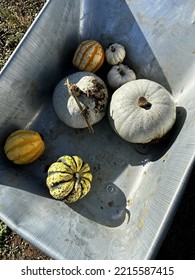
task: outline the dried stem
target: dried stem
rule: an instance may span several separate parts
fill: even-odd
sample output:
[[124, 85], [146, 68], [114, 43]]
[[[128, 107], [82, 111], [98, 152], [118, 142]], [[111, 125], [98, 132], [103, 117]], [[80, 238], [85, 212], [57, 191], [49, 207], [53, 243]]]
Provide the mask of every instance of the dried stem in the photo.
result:
[[140, 106], [142, 108], [146, 109], [150, 109], [152, 105], [145, 97], [141, 96], [138, 101], [138, 106]]
[[92, 133], [94, 132], [93, 128], [89, 122], [87, 115], [87, 109], [82, 106], [77, 96], [77, 95], [73, 89], [72, 91], [72, 85], [67, 78], [66, 84], [70, 95], [72, 95], [76, 102], [87, 124], [89, 132]]

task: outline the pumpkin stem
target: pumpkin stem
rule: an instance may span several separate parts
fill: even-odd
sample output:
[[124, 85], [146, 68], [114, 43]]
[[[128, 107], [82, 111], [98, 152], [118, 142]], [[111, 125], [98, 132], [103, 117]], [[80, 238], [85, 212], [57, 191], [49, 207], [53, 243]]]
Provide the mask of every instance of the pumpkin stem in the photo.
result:
[[75, 175], [74, 176], [78, 183], [80, 183], [81, 177], [79, 173], [77, 172], [73, 174]]
[[112, 44], [110, 47], [110, 50], [113, 52], [115, 52], [116, 49], [115, 48]]
[[119, 67], [118, 69], [117, 67], [118, 72], [121, 76], [125, 76], [125, 71]]
[[82, 91], [74, 84], [71, 84], [67, 78], [66, 84], [70, 95], [72, 95], [76, 102], [86, 122], [90, 133], [93, 133], [94, 131], [90, 123], [89, 122], [87, 114], [87, 110], [86, 106], [84, 109], [80, 102], [78, 98], [78, 97]]
[[145, 97], [141, 96], [138, 101], [138, 106], [140, 106], [142, 108], [146, 109], [150, 109], [152, 105]]

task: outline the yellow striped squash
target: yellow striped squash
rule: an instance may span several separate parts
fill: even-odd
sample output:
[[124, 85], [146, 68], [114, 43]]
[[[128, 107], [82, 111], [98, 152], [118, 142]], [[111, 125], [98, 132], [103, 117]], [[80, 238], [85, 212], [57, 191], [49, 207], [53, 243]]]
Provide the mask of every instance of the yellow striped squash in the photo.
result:
[[80, 157], [74, 156], [64, 155], [51, 165], [48, 170], [48, 175], [46, 179], [46, 184], [52, 197], [58, 200], [62, 200], [69, 203], [72, 203], [85, 196], [89, 192], [91, 187], [92, 175], [90, 172], [90, 168], [89, 164], [84, 162]]
[[45, 144], [39, 133], [35, 131], [29, 130], [18, 130], [14, 132], [7, 138], [7, 139], [4, 146], [4, 151], [8, 159], [16, 164], [27, 164], [33, 162], [43, 154], [45, 150]]
[[82, 71], [87, 71], [95, 73], [102, 65], [104, 61], [105, 53], [104, 55], [104, 50], [100, 43], [96, 41], [92, 40], [86, 40], [81, 43], [76, 50], [73, 59], [73, 65], [77, 68]]

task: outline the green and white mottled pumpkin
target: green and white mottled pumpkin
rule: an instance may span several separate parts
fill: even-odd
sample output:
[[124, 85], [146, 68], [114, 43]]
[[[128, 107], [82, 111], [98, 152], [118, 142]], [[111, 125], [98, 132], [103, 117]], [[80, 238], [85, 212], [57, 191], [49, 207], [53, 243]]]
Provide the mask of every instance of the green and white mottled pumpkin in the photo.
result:
[[123, 85], [113, 93], [109, 110], [109, 118], [111, 126], [117, 134], [127, 141], [134, 143], [144, 144], [161, 138], [171, 129], [175, 122], [176, 118], [176, 105], [172, 96], [164, 87], [157, 83], [146, 79], [134, 80]]
[[[59, 82], [55, 88], [53, 96], [53, 103], [55, 111], [59, 118], [67, 125], [74, 128], [84, 128], [88, 126], [84, 117], [81, 111], [85, 112], [89, 123], [92, 125], [98, 122], [105, 116], [108, 99], [108, 93], [107, 88], [104, 82], [96, 75], [90, 72], [81, 71], [72, 74], [66, 77]], [[79, 101], [80, 107], [78, 105], [73, 94], [74, 93]]]

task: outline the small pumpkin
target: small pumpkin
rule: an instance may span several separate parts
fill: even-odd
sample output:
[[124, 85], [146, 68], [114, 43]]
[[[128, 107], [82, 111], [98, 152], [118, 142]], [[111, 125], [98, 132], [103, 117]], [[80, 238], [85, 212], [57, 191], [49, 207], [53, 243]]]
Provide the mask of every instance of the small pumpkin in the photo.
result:
[[96, 75], [89, 72], [81, 71], [72, 74], [66, 77], [60, 81], [57, 85], [54, 90], [53, 99], [54, 108], [56, 113], [61, 120], [67, 125], [74, 128], [84, 128], [88, 127], [92, 132], [92, 125], [98, 122], [103, 118], [106, 113], [106, 108], [108, 100], [108, 93], [107, 88], [104, 82]]
[[127, 83], [123, 85], [113, 93], [110, 104], [109, 115], [110, 124], [117, 134], [127, 141], [134, 143], [138, 143], [142, 144], [161, 139], [172, 127], [176, 119], [176, 105], [172, 96], [164, 87], [157, 83], [146, 79], [139, 79]]
[[81, 71], [87, 71], [95, 73], [102, 65], [104, 61], [105, 53], [104, 55], [104, 50], [100, 43], [94, 40], [85, 40], [87, 41], [83, 41], [77, 48], [74, 54], [73, 61], [72, 61], [74, 66]]
[[107, 62], [111, 65], [116, 65], [123, 62], [124, 59], [126, 55], [126, 51], [123, 45], [116, 43], [112, 43], [106, 48], [105, 53], [105, 57]]
[[64, 155], [51, 165], [48, 170], [48, 175], [46, 179], [46, 184], [52, 197], [58, 200], [62, 200], [69, 203], [72, 203], [86, 196], [89, 191], [91, 187], [92, 175], [90, 171], [90, 167], [88, 163], [83, 162], [81, 158], [77, 156]]
[[43, 140], [38, 132], [30, 130], [18, 130], [14, 132], [7, 138], [7, 139], [4, 146], [4, 151], [8, 159], [16, 164], [27, 164], [32, 162], [39, 158], [44, 152], [45, 150], [45, 145]]
[[136, 80], [136, 76], [133, 70], [131, 70], [127, 65], [121, 64], [117, 64], [119, 65], [114, 65], [108, 73], [107, 76], [108, 85], [113, 89], [115, 90], [124, 84], [130, 81]]

